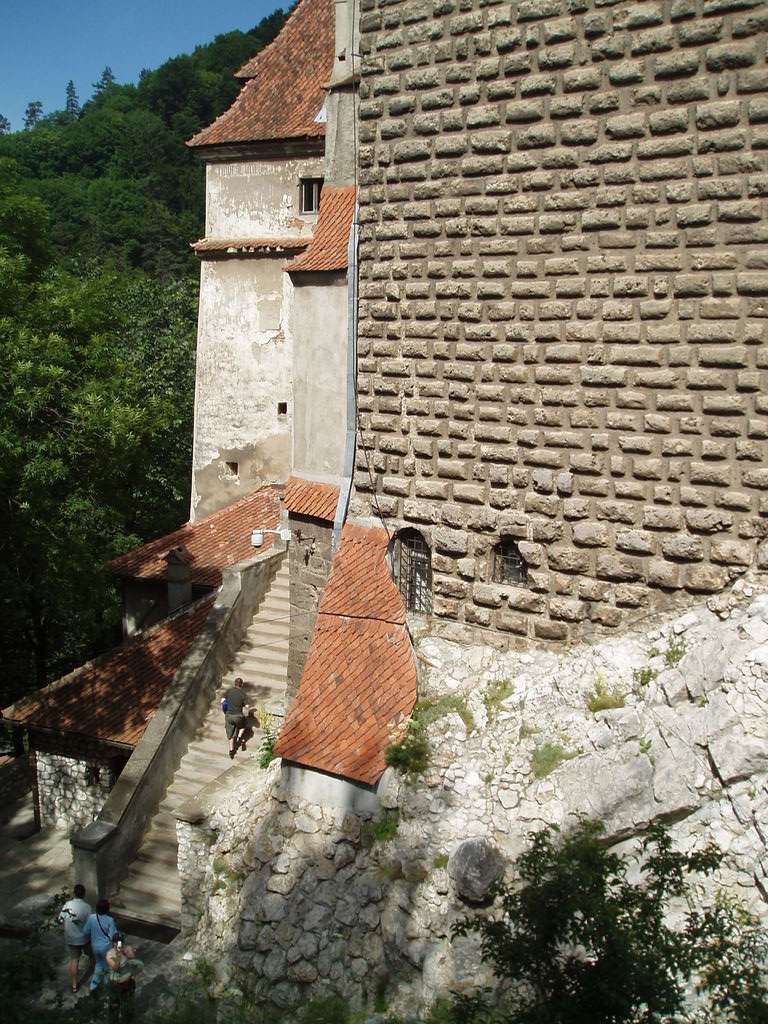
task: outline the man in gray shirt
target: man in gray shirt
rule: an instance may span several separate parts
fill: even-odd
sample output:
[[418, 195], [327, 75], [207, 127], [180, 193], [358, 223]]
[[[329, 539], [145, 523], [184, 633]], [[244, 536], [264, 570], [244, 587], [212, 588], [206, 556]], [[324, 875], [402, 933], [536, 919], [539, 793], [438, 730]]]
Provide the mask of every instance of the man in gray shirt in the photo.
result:
[[229, 758], [234, 758], [239, 743], [245, 751], [245, 732], [247, 724], [245, 719], [250, 710], [247, 701], [247, 697], [243, 689], [244, 683], [242, 677], [237, 677], [234, 685], [227, 690], [224, 696], [226, 702], [225, 719], [225, 726], [227, 738], [229, 742]]
[[59, 921], [64, 924], [64, 933], [70, 956], [70, 971], [71, 989], [73, 993], [77, 991], [78, 984], [77, 980], [79, 960], [81, 955], [85, 953], [91, 957], [92, 966], [94, 962], [88, 941], [83, 931], [84, 926], [92, 911], [90, 905], [84, 900], [85, 890], [83, 884], [75, 884], [74, 889], [74, 898], [65, 903], [59, 915]]

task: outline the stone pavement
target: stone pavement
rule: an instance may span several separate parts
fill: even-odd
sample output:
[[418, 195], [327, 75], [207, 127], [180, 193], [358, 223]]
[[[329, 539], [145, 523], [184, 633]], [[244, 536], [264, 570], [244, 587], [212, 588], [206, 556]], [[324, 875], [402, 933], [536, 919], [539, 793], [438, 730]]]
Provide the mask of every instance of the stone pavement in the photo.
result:
[[[31, 927], [44, 923], [46, 907], [54, 896], [66, 889], [71, 893], [74, 883], [68, 832], [55, 829], [36, 832], [31, 796], [0, 809], [0, 944], [18, 942], [22, 933]], [[158, 1010], [183, 981], [187, 973], [182, 956], [183, 950], [178, 936], [169, 944], [133, 935], [125, 928], [128, 941], [146, 967], [137, 977], [137, 1010]], [[64, 993], [65, 1006], [88, 995], [87, 981], [74, 997], [69, 991], [68, 959], [61, 929], [55, 928], [42, 934], [43, 951], [56, 971], [54, 977], [44, 985], [42, 1000], [53, 999], [57, 991]], [[94, 903], [94, 894], [86, 895]]]

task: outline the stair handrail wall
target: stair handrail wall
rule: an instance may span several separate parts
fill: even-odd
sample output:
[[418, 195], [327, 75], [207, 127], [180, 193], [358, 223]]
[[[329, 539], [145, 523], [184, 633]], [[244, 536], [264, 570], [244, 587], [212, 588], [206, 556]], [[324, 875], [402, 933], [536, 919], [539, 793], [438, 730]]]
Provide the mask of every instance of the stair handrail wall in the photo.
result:
[[222, 586], [204, 626], [162, 700], [96, 819], [71, 837], [74, 876], [91, 893], [109, 897], [127, 872], [188, 746], [205, 717], [221, 677], [226, 670], [286, 553], [285, 545], [277, 543], [270, 551], [224, 570]]

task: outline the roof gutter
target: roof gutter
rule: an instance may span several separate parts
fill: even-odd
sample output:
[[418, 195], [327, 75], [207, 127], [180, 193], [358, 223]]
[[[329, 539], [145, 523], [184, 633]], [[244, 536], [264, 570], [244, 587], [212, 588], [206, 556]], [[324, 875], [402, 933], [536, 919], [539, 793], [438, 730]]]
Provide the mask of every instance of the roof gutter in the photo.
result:
[[358, 281], [358, 206], [356, 201], [348, 244], [348, 325], [346, 429], [345, 452], [340, 491], [334, 520], [333, 537], [333, 553], [338, 550], [342, 528], [347, 512], [351, 490], [354, 465], [356, 429], [356, 389], [357, 343]]

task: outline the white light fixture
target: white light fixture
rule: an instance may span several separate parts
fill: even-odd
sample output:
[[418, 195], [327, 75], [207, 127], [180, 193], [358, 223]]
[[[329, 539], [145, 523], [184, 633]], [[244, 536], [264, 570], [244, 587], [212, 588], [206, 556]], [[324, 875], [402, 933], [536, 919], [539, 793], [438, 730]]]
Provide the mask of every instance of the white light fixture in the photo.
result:
[[277, 530], [263, 529], [253, 529], [251, 535], [251, 545], [257, 548], [262, 546], [264, 542], [264, 538], [265, 534], [269, 534], [277, 536], [284, 542], [288, 542], [291, 537], [291, 530], [288, 528], [281, 528]]

